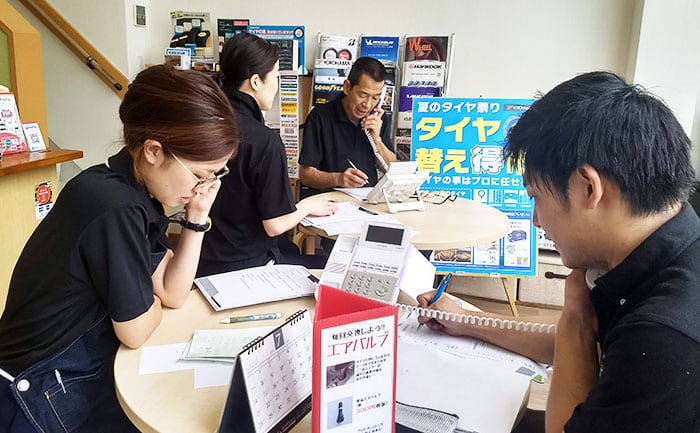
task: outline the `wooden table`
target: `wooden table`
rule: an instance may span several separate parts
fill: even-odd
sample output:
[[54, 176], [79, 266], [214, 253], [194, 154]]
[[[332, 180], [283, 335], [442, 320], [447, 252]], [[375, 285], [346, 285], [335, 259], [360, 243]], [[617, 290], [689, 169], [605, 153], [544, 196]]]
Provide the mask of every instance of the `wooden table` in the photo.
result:
[[[139, 375], [141, 349], [130, 349], [123, 345], [119, 348], [115, 361], [115, 385], [118, 399], [130, 420], [144, 433], [216, 433], [228, 392], [228, 386], [223, 386], [194, 389], [194, 370], [187, 370], [155, 374]], [[234, 315], [245, 315], [275, 311], [284, 313], [285, 317], [301, 309], [315, 310], [315, 300], [311, 297], [258, 305], [215, 313], [198, 290], [193, 290], [182, 308], [175, 310], [168, 309], [164, 311], [162, 322], [147, 342], [145, 346], [188, 342], [196, 329], [231, 329], [238, 327], [272, 326], [282, 324], [285, 318], [263, 322], [251, 322], [232, 325], [219, 324], [220, 319]], [[311, 431], [311, 413], [292, 428], [291, 433], [307, 433]], [[522, 398], [521, 412], [527, 401], [529, 391]]]
[[[506, 214], [490, 206], [474, 201], [456, 197], [455, 201], [447, 200], [440, 204], [425, 202], [425, 211], [408, 211], [392, 214], [400, 223], [411, 227], [413, 232], [411, 242], [418, 250], [439, 250], [468, 247], [487, 244], [506, 235], [508, 228], [508, 218]], [[295, 240], [305, 254], [314, 254], [315, 246], [315, 236], [334, 238], [318, 227], [298, 225]], [[319, 195], [338, 202], [348, 201], [359, 204], [363, 207], [379, 213], [387, 213], [387, 205], [382, 203], [374, 205], [359, 200], [339, 191], [333, 191]], [[513, 293], [505, 276], [501, 281], [512, 313], [515, 317], [519, 316]]]
[[[506, 235], [508, 227], [508, 218], [504, 213], [490, 206], [474, 201], [461, 198], [457, 198], [453, 201], [448, 200], [441, 204], [426, 202], [424, 211], [408, 211], [392, 214], [400, 223], [411, 227], [414, 233], [411, 238], [411, 243], [420, 250], [436, 250], [458, 248], [487, 244]], [[387, 213], [387, 208], [385, 204], [378, 204], [374, 205], [358, 200], [338, 191], [320, 194], [338, 202], [350, 201], [357, 203], [370, 210], [381, 213]], [[315, 227], [303, 227], [299, 229], [304, 233], [326, 237], [330, 237], [322, 229]]]
[[[119, 401], [129, 418], [142, 432], [182, 433], [213, 433], [217, 431], [228, 390], [227, 386], [194, 389], [194, 370], [187, 370], [158, 374], [138, 375], [141, 349], [133, 350], [121, 345], [115, 360], [115, 384]], [[164, 311], [162, 322], [146, 343], [150, 345], [168, 344], [189, 341], [195, 329], [227, 329], [281, 325], [285, 318], [262, 322], [250, 322], [231, 325], [219, 324], [221, 319], [234, 315], [258, 314], [272, 311], [284, 313], [284, 318], [304, 307], [314, 312], [315, 304], [313, 297], [263, 304], [215, 313], [198, 290], [193, 290], [184, 306], [176, 310], [168, 309]], [[291, 431], [298, 433], [311, 432], [311, 418], [309, 414]]]

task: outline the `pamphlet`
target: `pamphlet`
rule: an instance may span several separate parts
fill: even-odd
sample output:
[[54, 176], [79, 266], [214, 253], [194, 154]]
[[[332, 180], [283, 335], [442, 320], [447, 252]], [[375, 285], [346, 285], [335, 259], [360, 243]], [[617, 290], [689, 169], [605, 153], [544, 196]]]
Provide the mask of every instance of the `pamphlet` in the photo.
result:
[[337, 433], [365, 431], [379, 433], [390, 433], [394, 431], [395, 411], [397, 328], [397, 307], [380, 301], [360, 296], [327, 286], [320, 285], [313, 327], [313, 353], [312, 432], [317, 433], [331, 431]]

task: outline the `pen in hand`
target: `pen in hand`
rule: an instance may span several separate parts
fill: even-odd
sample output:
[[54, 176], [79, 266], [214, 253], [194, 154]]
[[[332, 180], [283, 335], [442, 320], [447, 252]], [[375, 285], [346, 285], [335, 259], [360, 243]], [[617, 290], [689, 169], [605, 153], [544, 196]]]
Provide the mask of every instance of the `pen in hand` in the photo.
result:
[[[449, 273], [440, 283], [437, 290], [435, 294], [427, 306], [428, 307], [436, 302], [441, 297], [448, 285], [451, 278], [453, 274]], [[426, 323], [423, 323], [419, 324], [418, 329], [419, 329]]]
[[229, 324], [233, 323], [253, 321], [278, 319], [282, 317], [282, 313], [265, 313], [267, 314], [262, 314], [243, 316], [237, 316], [226, 318], [221, 320], [220, 323], [225, 324]]
[[[347, 160], [351, 167], [356, 170], [359, 170], [353, 162], [348, 158]], [[368, 180], [365, 180], [365, 181], [364, 185], [368, 184]]]

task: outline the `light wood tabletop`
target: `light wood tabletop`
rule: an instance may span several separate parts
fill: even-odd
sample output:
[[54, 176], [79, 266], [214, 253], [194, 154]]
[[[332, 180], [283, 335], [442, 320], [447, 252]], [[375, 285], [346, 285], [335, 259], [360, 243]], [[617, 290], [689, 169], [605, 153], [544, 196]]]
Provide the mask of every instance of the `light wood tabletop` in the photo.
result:
[[[413, 232], [411, 242], [418, 250], [435, 250], [459, 248], [486, 244], [503, 236], [507, 233], [508, 225], [508, 218], [504, 213], [490, 206], [474, 201], [461, 198], [453, 200], [446, 200], [441, 205], [425, 201], [425, 211], [406, 211], [392, 214], [400, 223], [411, 227]], [[373, 205], [356, 199], [344, 193], [337, 191], [320, 194], [337, 202], [344, 202], [349, 201], [359, 204], [363, 207], [378, 213], [388, 213], [387, 206], [381, 203]], [[308, 226], [300, 229], [304, 232], [325, 237], [330, 237], [320, 228]]]
[[[217, 386], [194, 389], [194, 369], [139, 375], [139, 368], [142, 349], [130, 349], [122, 345], [116, 356], [114, 370], [117, 396], [122, 407], [131, 421], [144, 433], [215, 433], [218, 428], [229, 388], [228, 386]], [[189, 342], [196, 329], [231, 329], [247, 327], [274, 326], [282, 324], [287, 317], [301, 309], [307, 309], [313, 313], [315, 309], [314, 297], [308, 297], [257, 305], [219, 312], [215, 312], [198, 290], [192, 290], [184, 306], [176, 310], [168, 309], [164, 311], [162, 322], [144, 346]], [[219, 324], [221, 319], [234, 315], [262, 314], [269, 312], [280, 312], [284, 314], [283, 318], [264, 322], [247, 322], [230, 325]], [[502, 405], [493, 405], [504, 411], [502, 418], [515, 417], [515, 413], [525, 407], [529, 393], [516, 395], [520, 405], [506, 408]], [[311, 433], [311, 413], [292, 428], [291, 433]], [[485, 372], [472, 368], [476, 376], [482, 376]], [[501, 397], [510, 390], [500, 389]]]
[[[118, 351], [115, 361], [115, 385], [119, 401], [129, 418], [142, 432], [151, 433], [155, 432], [170, 433], [180, 432], [195, 433], [213, 433], [217, 431], [228, 391], [228, 385], [194, 389], [194, 370], [186, 370], [157, 374], [139, 375], [141, 349], [130, 349], [122, 345]], [[257, 305], [219, 312], [215, 313], [198, 290], [193, 290], [184, 306], [177, 310], [168, 309], [164, 311], [162, 322], [144, 346], [189, 342], [195, 329], [239, 329], [245, 327], [276, 326], [282, 324], [287, 317], [302, 308], [314, 312], [315, 302], [313, 297], [308, 297]], [[262, 322], [248, 322], [233, 324], [219, 324], [220, 320], [232, 315], [232, 310], [236, 316], [272, 312], [284, 313], [284, 318]], [[291, 432], [298, 433], [311, 432], [311, 418], [309, 414]]]

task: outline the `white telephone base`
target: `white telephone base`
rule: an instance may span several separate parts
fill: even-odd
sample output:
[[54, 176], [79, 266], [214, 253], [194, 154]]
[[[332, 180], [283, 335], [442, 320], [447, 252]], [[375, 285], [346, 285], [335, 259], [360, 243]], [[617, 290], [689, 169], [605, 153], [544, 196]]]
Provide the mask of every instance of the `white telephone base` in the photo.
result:
[[391, 213], [395, 213], [403, 211], [425, 211], [425, 205], [423, 201], [419, 190], [416, 190], [417, 199], [415, 200], [411, 199], [411, 201], [404, 201], [392, 202], [386, 191], [383, 188], [382, 192], [389, 211]]

